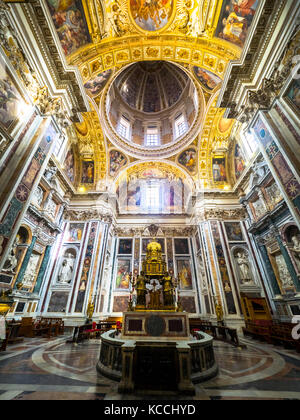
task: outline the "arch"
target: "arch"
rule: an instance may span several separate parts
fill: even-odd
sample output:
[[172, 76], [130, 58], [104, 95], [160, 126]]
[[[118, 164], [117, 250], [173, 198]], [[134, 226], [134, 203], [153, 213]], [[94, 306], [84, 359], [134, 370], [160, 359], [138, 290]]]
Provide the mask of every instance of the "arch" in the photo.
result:
[[25, 229], [23, 230], [27, 233], [27, 237], [24, 243], [23, 240], [19, 245], [29, 245], [31, 243], [32, 239], [32, 231], [30, 227], [26, 224], [21, 224], [21, 225], [16, 236], [17, 238], [21, 229]]
[[149, 166], [157, 164], [163, 164], [167, 166], [169, 166], [175, 169], [180, 173], [184, 174], [184, 179], [188, 181], [189, 186], [191, 189], [195, 188], [195, 183], [193, 179], [189, 173], [184, 169], [175, 163], [174, 163], [165, 159], [157, 161], [153, 160], [141, 160], [137, 162], [133, 162], [121, 169], [121, 170], [112, 181], [113, 185], [116, 186], [122, 177], [128, 170], [128, 169], [145, 164]]
[[285, 242], [287, 243], [291, 243], [291, 238], [294, 236], [300, 235], [300, 232], [298, 227], [295, 222], [290, 222], [282, 226], [280, 232], [283, 239], [284, 237]]

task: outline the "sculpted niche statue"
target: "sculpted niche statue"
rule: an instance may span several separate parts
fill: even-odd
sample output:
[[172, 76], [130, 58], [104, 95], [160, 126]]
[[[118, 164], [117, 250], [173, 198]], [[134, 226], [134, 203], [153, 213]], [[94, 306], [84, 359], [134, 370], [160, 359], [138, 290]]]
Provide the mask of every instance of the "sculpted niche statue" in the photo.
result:
[[287, 266], [285, 262], [284, 258], [282, 254], [281, 254], [276, 257], [276, 262], [278, 269], [279, 276], [282, 284], [283, 289], [284, 288], [289, 288], [294, 286], [294, 284]]
[[245, 251], [238, 251], [236, 255], [236, 261], [239, 269], [240, 279], [240, 280], [242, 284], [249, 283], [253, 283], [249, 259], [248, 260], [248, 256]]
[[52, 181], [52, 180], [56, 174], [57, 170], [57, 168], [53, 166], [54, 167], [48, 167], [45, 172], [44, 175], [44, 176], [49, 182]]
[[36, 190], [34, 191], [33, 200], [36, 204], [40, 207], [42, 203], [44, 195], [44, 193], [41, 187], [38, 186]]
[[58, 282], [62, 284], [70, 284], [73, 274], [73, 268], [75, 260], [75, 259], [70, 253], [68, 257], [63, 259], [61, 267], [59, 271], [58, 278]]
[[33, 284], [35, 280], [37, 273], [37, 268], [40, 256], [38, 255], [32, 255], [30, 259], [24, 276], [23, 283], [24, 286], [31, 287]]
[[14, 273], [18, 263], [18, 260], [16, 256], [16, 246], [17, 244], [15, 243], [12, 248], [6, 261], [5, 260], [4, 266], [2, 270], [4, 272], [10, 273]]

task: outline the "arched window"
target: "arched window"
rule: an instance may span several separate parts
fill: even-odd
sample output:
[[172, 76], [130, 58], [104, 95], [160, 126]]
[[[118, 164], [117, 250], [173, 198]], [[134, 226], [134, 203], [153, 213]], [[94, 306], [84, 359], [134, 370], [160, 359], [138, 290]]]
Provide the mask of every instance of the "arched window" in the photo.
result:
[[157, 126], [148, 126], [146, 133], [146, 146], [158, 146], [160, 145], [160, 141], [159, 130]]
[[185, 118], [183, 114], [179, 114], [175, 119], [175, 134], [176, 138], [181, 137], [187, 130], [187, 124]]
[[122, 116], [120, 119], [118, 126], [118, 132], [120, 135], [122, 137], [128, 140], [130, 140], [130, 123], [128, 119], [123, 115]]

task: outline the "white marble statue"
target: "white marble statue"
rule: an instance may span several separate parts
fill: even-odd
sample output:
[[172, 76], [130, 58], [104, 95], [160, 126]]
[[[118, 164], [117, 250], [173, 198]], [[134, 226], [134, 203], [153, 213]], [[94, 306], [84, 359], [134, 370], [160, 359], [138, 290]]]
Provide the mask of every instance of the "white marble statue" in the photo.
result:
[[239, 268], [240, 280], [242, 284], [249, 283], [253, 283], [253, 281], [251, 272], [250, 263], [247, 254], [243, 251], [239, 251], [236, 255], [236, 261]]
[[18, 260], [16, 256], [16, 245], [15, 243], [11, 250], [9, 255], [4, 264], [4, 266], [2, 270], [4, 272], [10, 273], [14, 273], [18, 263]]
[[30, 259], [26, 270], [24, 275], [23, 282], [23, 286], [31, 287], [33, 284], [35, 280], [37, 274], [37, 270], [40, 257], [40, 255], [36, 254], [32, 254], [31, 258]]
[[53, 219], [55, 219], [57, 206], [55, 202], [54, 201], [50, 199], [47, 204], [46, 209], [45, 209], [48, 215]]
[[273, 205], [275, 205], [281, 201], [283, 197], [281, 191], [276, 182], [274, 182], [270, 187], [266, 188], [266, 189], [269, 199]]
[[261, 199], [256, 200], [258, 201], [252, 203], [255, 210], [255, 211], [257, 218], [261, 218], [265, 214], [267, 210], [264, 204]]
[[34, 203], [38, 205], [40, 207], [42, 203], [44, 195], [44, 193], [41, 187], [38, 186], [36, 190], [34, 191], [33, 198]]
[[62, 284], [70, 284], [71, 280], [72, 280], [74, 263], [75, 263], [75, 258], [70, 254], [69, 253], [67, 257], [63, 259], [61, 267], [59, 271], [58, 278], [58, 282]]
[[57, 168], [53, 166], [54, 167], [48, 167], [45, 172], [44, 175], [44, 176], [48, 181], [52, 181], [52, 180], [57, 172]]
[[291, 276], [287, 267], [286, 263], [282, 254], [276, 256], [276, 262], [281, 283], [283, 288], [289, 288], [294, 286], [294, 284]]
[[295, 252], [300, 254], [300, 235], [294, 235], [291, 239], [291, 240], [293, 244], [293, 251], [295, 251]]

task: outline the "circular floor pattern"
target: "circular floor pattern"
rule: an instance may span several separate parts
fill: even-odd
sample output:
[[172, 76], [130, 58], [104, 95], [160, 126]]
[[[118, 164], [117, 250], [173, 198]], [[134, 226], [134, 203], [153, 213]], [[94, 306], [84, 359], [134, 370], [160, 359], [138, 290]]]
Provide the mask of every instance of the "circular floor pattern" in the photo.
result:
[[[279, 354], [263, 345], [247, 343], [247, 349], [238, 349], [222, 342], [216, 342], [214, 346], [216, 359], [219, 366], [219, 373], [217, 377], [201, 384], [201, 388], [212, 388], [249, 383], [271, 377], [276, 375], [284, 369], [286, 363], [283, 357]], [[32, 360], [35, 365], [41, 369], [51, 374], [62, 376], [73, 380], [90, 383], [91, 385], [104, 384], [115, 389], [118, 384], [98, 374], [96, 370], [100, 347], [100, 342], [97, 340], [91, 340], [78, 345], [62, 343], [55, 344], [51, 344], [47, 347], [43, 347], [35, 351], [32, 356]]]

